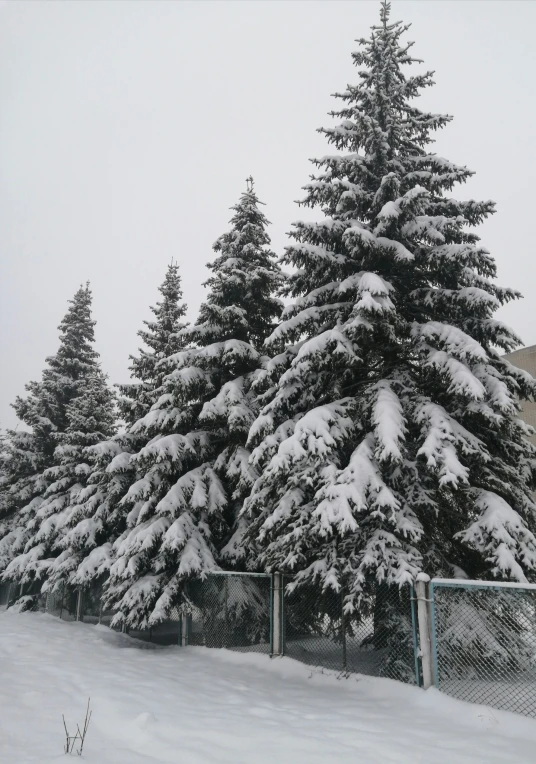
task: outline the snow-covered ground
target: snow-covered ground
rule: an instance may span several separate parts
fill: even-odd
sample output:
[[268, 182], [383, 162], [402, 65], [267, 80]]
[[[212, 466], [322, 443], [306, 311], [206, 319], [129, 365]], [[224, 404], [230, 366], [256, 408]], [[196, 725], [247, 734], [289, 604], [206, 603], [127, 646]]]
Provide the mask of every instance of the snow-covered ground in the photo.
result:
[[432, 690], [426, 692], [388, 680], [367, 677], [339, 680], [286, 658], [270, 660], [267, 656], [198, 648], [160, 647], [137, 641], [103, 627], [63, 622], [49, 615], [0, 613], [0, 763], [5, 764], [64, 762], [62, 712], [71, 726], [83, 720], [87, 700], [90, 695], [93, 714], [82, 760], [95, 764], [340, 764], [527, 764], [536, 760], [536, 721], [474, 705], [464, 704]]

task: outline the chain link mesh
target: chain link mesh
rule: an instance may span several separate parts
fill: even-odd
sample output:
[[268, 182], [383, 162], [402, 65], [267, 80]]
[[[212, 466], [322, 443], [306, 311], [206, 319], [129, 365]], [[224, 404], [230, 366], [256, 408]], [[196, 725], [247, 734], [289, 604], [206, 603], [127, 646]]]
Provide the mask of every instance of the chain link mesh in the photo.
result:
[[[167, 619], [148, 629], [127, 628], [127, 634], [136, 639], [162, 645], [190, 644], [270, 653], [270, 576], [233, 575], [211, 574], [206, 579], [188, 582], [180, 601], [173, 609]], [[80, 621], [109, 626], [115, 612], [102, 607], [104, 581], [81, 590]], [[65, 603], [58, 592], [54, 594], [48, 611], [65, 619]]]
[[363, 600], [359, 609], [351, 614], [343, 612], [343, 595], [332, 590], [323, 591], [313, 585], [302, 585], [294, 590], [286, 584], [284, 598], [284, 654], [312, 666], [330, 669], [344, 673], [354, 672], [374, 676], [381, 676], [415, 684], [417, 680], [415, 659], [416, 637], [412, 588], [386, 585], [379, 585]]
[[4, 610], [9, 606], [10, 602], [10, 591], [11, 585], [8, 583], [0, 583], [0, 610]]
[[[536, 590], [522, 587], [473, 585], [465, 583], [432, 582], [433, 633], [436, 679], [439, 689], [460, 699], [536, 717]], [[337, 671], [387, 677], [409, 683], [421, 683], [417, 665], [416, 616], [413, 588], [409, 586], [376, 585], [353, 613], [344, 612], [342, 594], [308, 585], [293, 588], [290, 577], [283, 577], [282, 640], [284, 654], [309, 665]], [[272, 652], [272, 611], [274, 594], [270, 575], [230, 574], [211, 574], [204, 579], [189, 581], [168, 619], [148, 630], [129, 629], [129, 636], [162, 645], [186, 644], [243, 651]], [[67, 621], [79, 619], [87, 623], [109, 625], [115, 612], [102, 609], [104, 580], [82, 590], [65, 584], [44, 596], [40, 593], [41, 581], [30, 585], [0, 584], [0, 609], [28, 600], [33, 609], [46, 611]]]
[[78, 605], [78, 589], [66, 584], [58, 586], [52, 591], [47, 594], [46, 601], [46, 612], [50, 614], [58, 617], [66, 621], [73, 621], [77, 619]]
[[131, 637], [156, 644], [163, 645], [177, 645], [181, 643], [181, 636], [182, 632], [181, 617], [178, 608], [174, 607], [168, 619], [167, 619], [146, 630], [140, 630], [128, 627], [127, 632]]
[[44, 612], [46, 608], [46, 595], [41, 592], [42, 585], [42, 581], [36, 581], [29, 583], [20, 584], [12, 582], [0, 584], [0, 611], [16, 605], [20, 611], [27, 610], [32, 610]]
[[[345, 673], [356, 672], [376, 676], [384, 676], [415, 684], [415, 626], [411, 588], [380, 585], [363, 601], [358, 611], [351, 614], [343, 613], [341, 595], [333, 591], [323, 592], [313, 586], [301, 586], [290, 592], [288, 585], [291, 581], [287, 577], [283, 582], [283, 650], [286, 655], [313, 666], [319, 666]], [[214, 573], [201, 580], [189, 580], [169, 618], [148, 630], [128, 629], [128, 634], [133, 638], [162, 645], [184, 644], [272, 654], [272, 612], [273, 592], [271, 575], [219, 574]], [[68, 621], [79, 619], [90, 624], [110, 625], [114, 612], [103, 610], [103, 580], [81, 590], [65, 584], [47, 595], [47, 612]]]
[[[79, 613], [80, 620], [86, 623], [95, 625], [103, 623], [103, 609], [102, 602], [103, 588], [101, 582], [97, 582], [92, 585], [83, 587], [79, 590], [81, 599]], [[106, 625], [108, 626], [113, 616], [113, 611]]]
[[271, 628], [271, 576], [229, 575], [212, 574], [204, 579], [190, 582], [185, 589], [181, 610], [187, 623], [187, 644], [224, 648], [240, 651], [271, 652], [270, 632]]
[[434, 584], [433, 592], [435, 629], [437, 682], [440, 690], [463, 700], [536, 717], [536, 590], [507, 587], [474, 587], [469, 585], [449, 586]]

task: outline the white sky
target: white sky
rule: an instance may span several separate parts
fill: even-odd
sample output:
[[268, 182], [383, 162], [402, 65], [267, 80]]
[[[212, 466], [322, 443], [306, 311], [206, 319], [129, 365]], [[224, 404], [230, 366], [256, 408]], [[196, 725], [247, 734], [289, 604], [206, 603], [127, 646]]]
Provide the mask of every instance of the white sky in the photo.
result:
[[[171, 257], [180, 262], [190, 320], [195, 320], [214, 240], [227, 229], [230, 211], [251, 172], [270, 221], [273, 248], [281, 254], [292, 221], [313, 214], [295, 205], [310, 171], [308, 158], [332, 151], [314, 129], [332, 123], [326, 113], [336, 105], [330, 94], [357, 80], [349, 53], [378, 19], [379, 2], [366, 0], [352, 2], [272, 0], [149, 2], [126, 0], [119, 2], [22, 2], [0, 4], [0, 426], [13, 426], [17, 420], [9, 404], [29, 380], [40, 378], [46, 356], [58, 348], [57, 327], [78, 284], [90, 280], [94, 294], [97, 346], [112, 383], [128, 380], [128, 355], [138, 347], [136, 334], [153, 303]], [[392, 18], [413, 23], [406, 38], [417, 41], [412, 52], [436, 72], [436, 83], [419, 104], [456, 117], [438, 138], [437, 152], [478, 172], [458, 196], [496, 200], [498, 212], [479, 231], [498, 263], [500, 283], [520, 289], [528, 297], [498, 314], [518, 331], [526, 345], [536, 343], [533, 289], [536, 273], [532, 234], [535, 213], [532, 185], [536, 170], [535, 149], [536, 2], [508, 0], [394, 0]]]

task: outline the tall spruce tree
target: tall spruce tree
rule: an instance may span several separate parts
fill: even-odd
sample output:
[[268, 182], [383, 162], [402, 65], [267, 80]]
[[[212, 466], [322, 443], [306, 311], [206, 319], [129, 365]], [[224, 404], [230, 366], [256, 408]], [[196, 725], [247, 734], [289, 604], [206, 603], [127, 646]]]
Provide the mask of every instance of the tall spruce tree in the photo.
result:
[[30, 431], [8, 431], [4, 452], [5, 479], [1, 489], [3, 513], [11, 518], [6, 533], [0, 542], [0, 570], [4, 570], [13, 558], [23, 554], [28, 541], [36, 530], [37, 517], [48, 483], [45, 472], [55, 464], [55, 450], [68, 426], [68, 408], [79, 392], [80, 388], [97, 367], [98, 355], [93, 347], [94, 337], [94, 322], [91, 317], [91, 292], [87, 283], [78, 289], [63, 320], [59, 325], [60, 345], [57, 354], [47, 358], [41, 381], [29, 383], [26, 387], [29, 394], [26, 398], [18, 397], [14, 405], [18, 418]]
[[85, 486], [78, 492], [67, 521], [66, 531], [62, 540], [63, 552], [54, 564], [53, 579], [58, 580], [67, 578], [73, 584], [85, 585], [103, 578], [108, 572], [113, 560], [112, 549], [113, 543], [125, 529], [127, 514], [121, 501], [135, 478], [135, 473], [130, 463], [131, 456], [148, 444], [143, 432], [132, 430], [132, 426], [138, 419], [147, 415], [159, 397], [165, 372], [159, 365], [167, 356], [179, 350], [184, 344], [178, 333], [187, 326], [182, 320], [186, 312], [186, 306], [182, 300], [181, 279], [178, 264], [170, 263], [165, 278], [159, 289], [163, 299], [151, 308], [156, 320], [144, 322], [147, 328], [137, 332], [144, 344], [137, 356], [130, 356], [133, 383], [118, 386], [120, 391], [119, 408], [127, 428], [113, 437], [87, 446], [84, 450], [84, 458], [91, 467]]
[[246, 541], [255, 551], [249, 564], [297, 573], [297, 584], [314, 581], [344, 594], [344, 608], [350, 613], [371, 582], [406, 582], [422, 571], [451, 574], [454, 565], [472, 577], [533, 578], [536, 564], [535, 511], [532, 495], [536, 449], [526, 440], [527, 429], [519, 420], [519, 398], [534, 397], [535, 381], [500, 356], [520, 342], [511, 330], [492, 317], [498, 307], [519, 295], [495, 285], [495, 263], [472, 229], [494, 211], [493, 202], [461, 201], [449, 195], [455, 184], [465, 182], [473, 173], [427, 150], [434, 131], [445, 126], [451, 117], [419, 111], [411, 101], [433, 83], [431, 72], [409, 76], [403, 69], [416, 62], [400, 39], [408, 27], [389, 21], [390, 4], [381, 4], [381, 21], [352, 57], [359, 70], [359, 82], [336, 96], [343, 106], [332, 114], [340, 124], [321, 131], [338, 152], [313, 161], [319, 171], [306, 186], [305, 206], [322, 210], [321, 222], [296, 222], [283, 261], [295, 268], [285, 289], [293, 300], [267, 344], [276, 355], [256, 383], [264, 407], [251, 429], [252, 464], [260, 473], [243, 512], [252, 521]]
[[208, 266], [213, 273], [206, 283], [210, 291], [195, 324], [179, 334], [190, 345], [161, 364], [167, 373], [159, 399], [150, 412], [130, 429], [133, 433], [143, 433], [147, 443], [132, 459], [137, 476], [122, 503], [129, 509], [128, 528], [115, 544], [116, 562], [112, 565], [107, 602], [119, 611], [115, 622], [144, 627], [162, 620], [175, 603], [185, 581], [215, 568], [219, 549], [235, 530], [233, 512], [238, 496], [252, 480], [245, 443], [248, 430], [255, 414], [251, 385], [263, 360], [261, 351], [265, 337], [273, 330], [281, 302], [272, 295], [280, 285], [280, 273], [270, 249], [265, 219], [250, 178], [247, 190], [233, 209], [232, 228], [215, 242], [216, 259]]

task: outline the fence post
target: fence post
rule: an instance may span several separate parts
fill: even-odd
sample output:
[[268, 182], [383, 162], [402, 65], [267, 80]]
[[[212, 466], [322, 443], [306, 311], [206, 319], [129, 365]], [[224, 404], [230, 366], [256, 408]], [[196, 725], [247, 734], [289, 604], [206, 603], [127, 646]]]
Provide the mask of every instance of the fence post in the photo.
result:
[[63, 583], [61, 587], [61, 593], [60, 610], [59, 617], [62, 618], [63, 608], [67, 586]]
[[420, 649], [420, 655], [422, 664], [423, 686], [425, 690], [434, 685], [433, 678], [431, 644], [431, 631], [429, 601], [427, 596], [429, 576], [422, 573], [418, 575], [415, 585], [415, 589], [417, 597], [417, 605]]
[[273, 577], [272, 616], [271, 620], [272, 632], [271, 638], [272, 646], [272, 656], [281, 656], [282, 652], [282, 577], [280, 573], [274, 573]]
[[224, 647], [229, 649], [229, 598], [228, 577], [224, 575], [224, 593], [225, 603], [224, 610], [225, 614], [224, 637]]
[[347, 672], [347, 645], [346, 622], [346, 616], [344, 608], [344, 589], [345, 588], [341, 587], [340, 597], [340, 601], [341, 629], [342, 658], [342, 668], [343, 672]]
[[189, 627], [188, 618], [188, 613], [184, 612], [181, 616], [181, 646], [186, 647], [188, 644], [188, 625]]
[[81, 587], [77, 589], [77, 593], [76, 616], [76, 621], [80, 621], [82, 618], [82, 602], [83, 596], [82, 589]]

